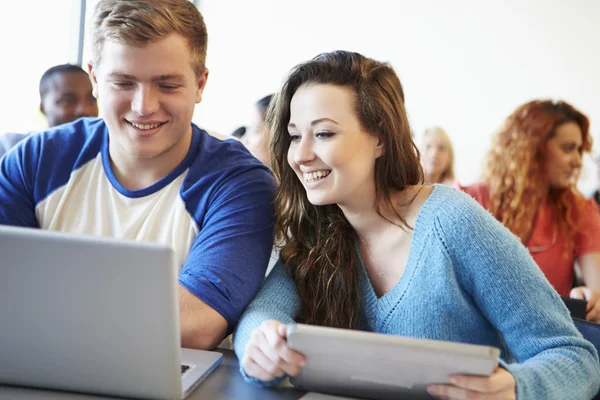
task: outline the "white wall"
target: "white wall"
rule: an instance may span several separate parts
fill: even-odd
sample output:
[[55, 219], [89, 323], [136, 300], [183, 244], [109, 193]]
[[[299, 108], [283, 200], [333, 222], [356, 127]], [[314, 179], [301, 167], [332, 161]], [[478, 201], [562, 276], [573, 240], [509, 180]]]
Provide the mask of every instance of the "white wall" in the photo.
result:
[[39, 81], [43, 73], [54, 65], [76, 61], [78, 12], [79, 0], [30, 0], [20, 1], [2, 2], [0, 12], [0, 50], [2, 54], [0, 64], [0, 135], [7, 132], [21, 133], [46, 128], [48, 124], [39, 110]]
[[[482, 156], [488, 148], [491, 134], [515, 107], [534, 98], [561, 98], [573, 104], [589, 116], [592, 122], [592, 134], [600, 138], [600, 0], [518, 0], [496, 1], [466, 0], [302, 0], [201, 0], [201, 7], [209, 32], [208, 64], [210, 75], [203, 102], [197, 109], [194, 120], [206, 128], [228, 134], [249, 120], [253, 102], [266, 94], [277, 90], [291, 67], [322, 52], [337, 49], [357, 51], [374, 58], [391, 62], [398, 73], [405, 88], [407, 107], [415, 131], [418, 135], [428, 124], [442, 125], [453, 138], [457, 157], [456, 170], [461, 183], [470, 183], [478, 178]], [[582, 190], [588, 191], [595, 182], [595, 175], [586, 170], [582, 178]]]

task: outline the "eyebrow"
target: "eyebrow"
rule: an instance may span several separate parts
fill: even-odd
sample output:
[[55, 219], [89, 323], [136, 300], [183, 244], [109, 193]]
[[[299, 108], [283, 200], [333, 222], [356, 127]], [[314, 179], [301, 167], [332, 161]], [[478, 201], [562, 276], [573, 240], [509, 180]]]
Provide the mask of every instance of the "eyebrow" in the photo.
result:
[[[323, 122], [330, 122], [340, 126], [340, 124], [336, 121], [330, 118], [325, 118], [327, 117], [323, 118], [320, 118], [312, 121], [310, 125], [311, 125], [311, 127]], [[288, 123], [288, 128], [296, 128], [296, 125], [292, 123]]]
[[[185, 77], [181, 74], [164, 74], [151, 78], [151, 81], [159, 81], [174, 80], [178, 80], [183, 81]], [[114, 79], [137, 80], [135, 76], [123, 73], [116, 72], [108, 74], [108, 77]]]
[[583, 144], [583, 142], [579, 142], [572, 140], [566, 140], [568, 141], [561, 142], [560, 145], [563, 146], [567, 145], [582, 146]]

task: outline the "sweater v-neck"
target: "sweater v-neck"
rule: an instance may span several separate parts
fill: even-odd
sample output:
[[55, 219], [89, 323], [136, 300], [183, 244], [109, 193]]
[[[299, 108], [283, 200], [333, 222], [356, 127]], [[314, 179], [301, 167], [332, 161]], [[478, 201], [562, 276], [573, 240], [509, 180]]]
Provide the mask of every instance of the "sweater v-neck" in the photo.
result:
[[358, 252], [359, 265], [364, 303], [364, 312], [366, 321], [371, 329], [379, 331], [386, 323], [388, 318], [401, 301], [403, 297], [415, 276], [419, 262], [423, 255], [424, 245], [429, 235], [431, 225], [435, 216], [435, 212], [432, 212], [439, 204], [440, 195], [438, 185], [434, 184], [433, 189], [421, 208], [417, 216], [415, 223], [408, 257], [404, 272], [392, 289], [380, 297], [378, 297], [369, 278], [361, 256], [358, 244], [356, 248]]

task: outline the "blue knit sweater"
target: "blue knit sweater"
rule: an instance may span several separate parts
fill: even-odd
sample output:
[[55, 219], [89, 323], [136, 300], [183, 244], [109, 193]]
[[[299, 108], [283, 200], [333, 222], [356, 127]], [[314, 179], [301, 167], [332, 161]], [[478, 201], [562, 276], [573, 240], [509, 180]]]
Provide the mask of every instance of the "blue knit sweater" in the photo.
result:
[[[469, 196], [446, 186], [436, 185], [416, 219], [408, 261], [403, 275], [394, 288], [380, 298], [376, 296], [365, 270], [361, 265], [362, 284], [362, 329], [380, 333], [494, 346], [502, 349], [503, 366], [515, 377], [518, 399], [590, 399], [598, 391], [600, 384], [600, 365], [595, 348], [581, 336], [575, 327], [566, 308], [520, 241]], [[252, 331], [265, 320], [272, 319], [291, 324], [299, 314], [302, 307], [295, 288], [282, 265], [278, 263], [267, 279], [259, 293], [242, 315], [234, 335], [235, 352], [241, 361]], [[246, 379], [269, 387], [276, 382], [262, 382], [248, 377], [242, 372]]]

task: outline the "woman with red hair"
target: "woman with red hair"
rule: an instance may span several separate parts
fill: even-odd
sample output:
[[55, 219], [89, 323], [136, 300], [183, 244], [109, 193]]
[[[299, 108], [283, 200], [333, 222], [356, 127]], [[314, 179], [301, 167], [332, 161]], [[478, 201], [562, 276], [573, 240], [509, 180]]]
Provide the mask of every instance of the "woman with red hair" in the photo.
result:
[[[585, 199], [577, 190], [575, 186], [582, 164], [582, 153], [591, 151], [592, 141], [589, 132], [589, 121], [587, 117], [568, 103], [535, 100], [518, 107], [506, 120], [503, 126], [493, 138], [492, 147], [486, 158], [483, 173], [484, 182], [462, 188], [474, 197], [521, 240], [550, 282], [561, 295], [584, 299], [588, 302], [587, 319], [600, 322], [600, 216], [594, 203]], [[581, 267], [585, 285], [573, 288], [575, 260]]]

